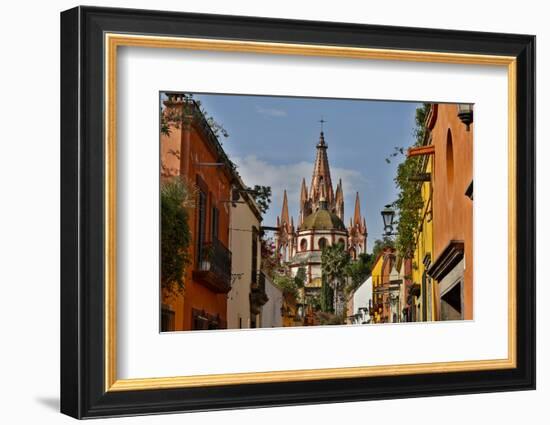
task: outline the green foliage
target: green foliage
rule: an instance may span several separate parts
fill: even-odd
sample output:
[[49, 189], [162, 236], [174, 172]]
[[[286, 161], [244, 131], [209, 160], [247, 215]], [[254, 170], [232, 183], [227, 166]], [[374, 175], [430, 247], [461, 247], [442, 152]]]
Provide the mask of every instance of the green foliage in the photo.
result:
[[323, 249], [321, 257], [321, 267], [323, 276], [326, 276], [328, 282], [334, 289], [343, 287], [345, 283], [346, 269], [350, 261], [350, 255], [345, 250], [343, 244], [335, 244], [327, 246]]
[[301, 265], [298, 269], [296, 274], [294, 278], [295, 282], [297, 288], [303, 288], [305, 284], [307, 277], [306, 273], [306, 269], [304, 265]]
[[382, 238], [384, 239], [379, 239], [375, 240], [372, 252], [369, 263], [368, 264], [371, 270], [374, 266], [374, 263], [379, 254], [383, 251], [383, 249], [388, 247], [393, 248], [395, 248], [395, 244], [393, 240], [389, 237], [386, 236]]
[[164, 290], [170, 293], [181, 293], [184, 288], [184, 282], [185, 268], [190, 262], [188, 250], [191, 242], [191, 233], [188, 221], [189, 216], [188, 209], [192, 204], [192, 193], [186, 185], [180, 178], [176, 177], [162, 184], [161, 189], [161, 285]]
[[297, 299], [299, 295], [299, 291], [294, 278], [287, 274], [276, 274], [273, 279], [274, 283], [282, 290], [284, 295], [288, 295], [294, 297], [292, 298]]
[[313, 311], [320, 311], [321, 309], [321, 300], [319, 296], [311, 295], [306, 295], [305, 298], [304, 303], [307, 305], [312, 307]]
[[[416, 243], [416, 234], [421, 217], [421, 211], [423, 204], [421, 193], [421, 183], [412, 179], [419, 171], [421, 157], [416, 156], [406, 158], [398, 165], [397, 174], [394, 180], [399, 193], [397, 199], [393, 204], [397, 211], [398, 218], [397, 227], [397, 234], [395, 247], [403, 257], [408, 258], [412, 257]], [[415, 139], [413, 146], [422, 146], [426, 133], [425, 120], [430, 108], [429, 104], [424, 104], [416, 110], [414, 137]], [[394, 157], [404, 154], [404, 148], [395, 148], [394, 153], [389, 157]]]
[[271, 200], [272, 191], [270, 186], [255, 185], [251, 194], [259, 209], [262, 214], [264, 214], [268, 211]]
[[349, 294], [356, 290], [367, 278], [371, 273], [372, 268], [371, 266], [373, 254], [369, 254], [361, 253], [355, 261], [351, 261], [346, 268], [345, 273], [350, 279], [349, 283], [345, 289], [346, 294]]
[[160, 127], [160, 131], [162, 135], [169, 136], [171, 132], [170, 124], [170, 120], [168, 116], [168, 113], [163, 111], [162, 107], [161, 106], [160, 119], [161, 122]]
[[213, 117], [208, 115], [207, 111], [204, 110], [201, 105], [199, 101], [195, 101], [199, 106], [201, 111], [205, 117], [207, 122], [211, 129], [218, 139], [219, 139], [221, 135], [222, 137], [227, 138], [229, 137], [229, 134], [222, 124], [216, 121]]
[[201, 101], [194, 99], [193, 94], [182, 94], [183, 98], [190, 103], [184, 103], [182, 112], [169, 111], [161, 106], [161, 124], [160, 129], [161, 133], [168, 136], [171, 131], [171, 127], [180, 128], [184, 122], [184, 120], [195, 110], [190, 106], [192, 101], [198, 107], [215, 136], [219, 138], [222, 136], [225, 138], [229, 137], [229, 134], [225, 128], [211, 116], [208, 113], [202, 106]]
[[341, 325], [345, 324], [345, 317], [337, 315], [330, 312], [320, 311], [316, 313], [316, 315], [320, 325]]
[[333, 312], [333, 304], [334, 292], [332, 288], [328, 283], [326, 278], [323, 274], [322, 280], [322, 284], [320, 298], [320, 309], [322, 312], [331, 313]]

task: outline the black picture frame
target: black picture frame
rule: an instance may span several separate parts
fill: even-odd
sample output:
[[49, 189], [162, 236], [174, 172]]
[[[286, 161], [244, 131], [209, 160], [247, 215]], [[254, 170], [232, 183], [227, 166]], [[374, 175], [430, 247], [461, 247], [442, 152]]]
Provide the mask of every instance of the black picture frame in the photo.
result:
[[[61, 413], [79, 418], [306, 404], [535, 389], [535, 37], [530, 35], [504, 34], [321, 22], [122, 9], [78, 7], [61, 13], [61, 352]], [[111, 32], [308, 44], [513, 56], [517, 58], [517, 351], [517, 368], [511, 369], [308, 381], [112, 392], [105, 392], [104, 291], [104, 155], [104, 32]]]

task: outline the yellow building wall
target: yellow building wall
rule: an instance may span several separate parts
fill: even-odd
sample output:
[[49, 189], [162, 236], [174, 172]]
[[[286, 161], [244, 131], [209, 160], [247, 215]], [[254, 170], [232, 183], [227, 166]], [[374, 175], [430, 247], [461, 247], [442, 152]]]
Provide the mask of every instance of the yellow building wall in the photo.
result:
[[[382, 285], [383, 281], [382, 273], [383, 267], [384, 256], [382, 252], [376, 260], [371, 273], [372, 278], [373, 308], [377, 303], [382, 302], [382, 298], [377, 296], [375, 290]], [[381, 312], [376, 309], [373, 315], [373, 323], [380, 323], [381, 319]]]
[[[433, 217], [432, 198], [433, 188], [432, 184], [433, 176], [431, 180], [422, 183], [421, 191], [423, 203], [421, 214], [421, 221], [418, 228], [416, 246], [413, 260], [412, 275], [412, 282], [422, 285], [423, 276], [426, 271], [424, 263], [425, 256], [429, 254], [433, 263]], [[417, 311], [416, 321], [433, 321], [438, 319], [438, 309], [436, 293], [436, 283], [432, 280], [429, 286], [427, 277], [426, 287], [430, 289], [426, 294], [425, 299], [422, 293], [417, 299], [415, 307]], [[429, 173], [432, 177], [433, 165], [433, 155], [430, 155], [427, 159], [423, 173]], [[426, 309], [421, 305], [424, 299], [426, 300]], [[424, 317], [424, 310], [426, 313]]]

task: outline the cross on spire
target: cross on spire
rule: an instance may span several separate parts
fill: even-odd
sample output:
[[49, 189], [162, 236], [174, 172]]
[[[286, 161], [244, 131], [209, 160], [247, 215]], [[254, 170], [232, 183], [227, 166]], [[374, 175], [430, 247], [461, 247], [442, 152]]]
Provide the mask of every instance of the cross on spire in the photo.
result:
[[320, 122], [321, 126], [321, 132], [323, 132], [323, 124], [327, 122], [327, 121], [323, 119], [323, 117], [321, 117], [321, 119], [317, 122]]

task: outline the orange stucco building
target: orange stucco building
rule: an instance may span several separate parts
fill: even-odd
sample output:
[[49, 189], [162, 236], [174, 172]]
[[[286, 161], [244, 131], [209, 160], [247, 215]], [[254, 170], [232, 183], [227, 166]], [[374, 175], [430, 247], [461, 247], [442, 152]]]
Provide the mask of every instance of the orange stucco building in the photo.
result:
[[[427, 118], [427, 126], [430, 140], [429, 144], [433, 145], [433, 169], [431, 178], [433, 194], [433, 253], [427, 264], [427, 274], [437, 282], [438, 293], [436, 309], [440, 320], [473, 319], [473, 132], [473, 124], [463, 122], [459, 115], [459, 107], [455, 104], [433, 104]], [[473, 122], [473, 109], [469, 118]]]
[[165, 116], [169, 134], [162, 134], [160, 139], [161, 181], [179, 176], [193, 192], [194, 207], [189, 208], [189, 225], [191, 230], [192, 240], [189, 250], [191, 264], [187, 266], [184, 278], [184, 293], [173, 295], [162, 292], [162, 330], [218, 329], [227, 327], [227, 294], [231, 288], [231, 253], [229, 249], [229, 225], [230, 219], [232, 186], [235, 180], [235, 170], [225, 154], [217, 138], [196, 103], [183, 95], [168, 93], [162, 112]]

